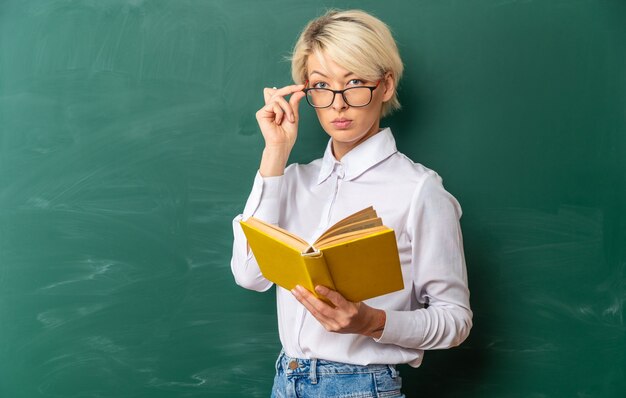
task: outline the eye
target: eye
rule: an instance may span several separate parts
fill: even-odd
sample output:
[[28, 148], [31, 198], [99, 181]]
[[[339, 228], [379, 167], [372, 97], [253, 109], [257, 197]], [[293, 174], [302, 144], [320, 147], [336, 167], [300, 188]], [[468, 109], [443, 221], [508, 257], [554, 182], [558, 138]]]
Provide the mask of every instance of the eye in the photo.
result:
[[351, 79], [348, 83], [349, 86], [357, 86], [364, 85], [364, 81], [360, 79]]
[[324, 82], [317, 82], [311, 85], [312, 88], [328, 88], [328, 85]]

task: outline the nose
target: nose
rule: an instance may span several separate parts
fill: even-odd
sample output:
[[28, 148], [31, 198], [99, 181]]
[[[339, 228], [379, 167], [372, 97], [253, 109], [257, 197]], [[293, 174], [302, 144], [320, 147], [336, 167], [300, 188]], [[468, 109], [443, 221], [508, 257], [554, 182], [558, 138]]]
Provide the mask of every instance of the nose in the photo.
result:
[[348, 105], [345, 101], [343, 95], [343, 93], [335, 93], [334, 100], [333, 98], [332, 108], [336, 110], [341, 110], [345, 109], [349, 106]]

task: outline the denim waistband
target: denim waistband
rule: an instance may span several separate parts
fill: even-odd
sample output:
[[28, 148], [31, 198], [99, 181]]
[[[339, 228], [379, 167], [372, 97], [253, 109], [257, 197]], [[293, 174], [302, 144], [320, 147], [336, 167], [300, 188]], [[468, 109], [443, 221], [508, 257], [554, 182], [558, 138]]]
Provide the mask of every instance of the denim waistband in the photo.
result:
[[319, 359], [308, 359], [294, 358], [287, 355], [282, 350], [276, 362], [276, 367], [277, 373], [281, 368], [287, 377], [291, 377], [304, 376], [309, 377], [312, 383], [317, 383], [317, 376], [327, 374], [347, 374], [370, 373], [375, 373], [389, 370], [393, 378], [397, 377], [397, 372], [394, 365], [375, 364], [369, 365], [357, 365], [330, 361]]

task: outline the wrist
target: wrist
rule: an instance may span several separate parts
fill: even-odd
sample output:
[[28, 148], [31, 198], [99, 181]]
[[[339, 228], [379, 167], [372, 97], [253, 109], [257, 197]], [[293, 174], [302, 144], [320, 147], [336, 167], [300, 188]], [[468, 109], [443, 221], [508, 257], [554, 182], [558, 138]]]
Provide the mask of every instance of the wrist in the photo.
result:
[[376, 309], [370, 307], [371, 310], [368, 324], [368, 328], [364, 334], [369, 337], [377, 339], [381, 337], [385, 327], [386, 321], [386, 314], [384, 310]]
[[259, 170], [260, 174], [265, 177], [279, 176], [283, 174], [288, 160], [291, 149], [287, 146], [283, 145], [271, 146], [266, 145], [262, 154], [261, 164]]

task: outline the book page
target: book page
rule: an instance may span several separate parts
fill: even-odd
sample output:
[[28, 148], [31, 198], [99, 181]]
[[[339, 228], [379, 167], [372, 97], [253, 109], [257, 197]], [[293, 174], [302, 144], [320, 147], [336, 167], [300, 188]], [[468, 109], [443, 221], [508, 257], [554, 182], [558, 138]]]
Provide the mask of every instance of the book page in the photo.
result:
[[311, 246], [311, 245], [296, 235], [286, 230], [250, 216], [245, 222], [250, 226], [263, 231], [267, 234], [285, 243], [302, 252], [307, 251]]
[[336, 223], [325, 231], [317, 240], [318, 242], [324, 239], [329, 236], [334, 234], [335, 231], [348, 225], [353, 224], [372, 219], [378, 218], [376, 211], [370, 206], [351, 215], [343, 219]]
[[378, 217], [376, 212], [372, 206], [369, 206], [342, 219], [326, 230], [330, 231], [336, 228], [355, 222], [361, 221], [367, 219], [374, 218]]
[[328, 238], [322, 240], [318, 240], [313, 246], [318, 249], [323, 249], [332, 245], [335, 245], [354, 240], [374, 234], [380, 232], [387, 231], [391, 229], [383, 225], [379, 226], [375, 226], [371, 228], [349, 232], [338, 235], [332, 236]]
[[352, 232], [360, 231], [379, 226], [383, 226], [382, 219], [378, 218], [374, 218], [360, 221], [355, 223], [348, 224], [342, 227], [333, 229], [332, 231], [328, 231], [325, 233], [313, 243], [313, 246], [317, 246], [321, 241], [325, 241], [331, 238], [339, 235], [346, 234]]

